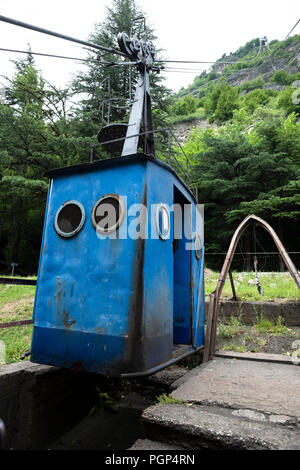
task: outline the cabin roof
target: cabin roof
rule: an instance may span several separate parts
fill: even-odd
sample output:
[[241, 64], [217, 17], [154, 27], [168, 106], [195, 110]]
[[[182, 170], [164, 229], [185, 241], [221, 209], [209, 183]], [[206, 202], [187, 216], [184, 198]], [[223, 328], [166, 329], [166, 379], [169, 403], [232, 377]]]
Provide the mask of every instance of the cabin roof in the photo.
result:
[[44, 175], [50, 178], [54, 178], [58, 176], [63, 176], [70, 175], [87, 172], [91, 172], [94, 170], [108, 168], [112, 166], [118, 166], [135, 163], [144, 162], [152, 162], [162, 167], [173, 174], [178, 181], [182, 184], [196, 202], [195, 197], [188, 185], [184, 182], [174, 169], [169, 165], [161, 160], [153, 156], [142, 153], [138, 153], [136, 154], [130, 155], [91, 162], [84, 163], [60, 168], [47, 171]]

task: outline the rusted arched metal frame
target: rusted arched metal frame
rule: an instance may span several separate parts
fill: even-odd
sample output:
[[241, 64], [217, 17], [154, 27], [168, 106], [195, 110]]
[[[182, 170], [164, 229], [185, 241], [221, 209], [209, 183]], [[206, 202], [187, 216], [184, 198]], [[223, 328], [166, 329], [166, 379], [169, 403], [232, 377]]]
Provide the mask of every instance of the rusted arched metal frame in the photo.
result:
[[207, 321], [205, 339], [205, 347], [204, 351], [203, 362], [211, 360], [215, 351], [216, 333], [219, 302], [224, 284], [232, 262], [233, 257], [235, 253], [237, 245], [242, 234], [251, 222], [256, 222], [266, 229], [273, 239], [276, 246], [279, 252], [298, 288], [300, 291], [300, 277], [296, 268], [276, 233], [270, 225], [261, 218], [252, 214], [246, 217], [237, 228], [233, 236], [221, 271], [216, 289], [210, 295], [210, 302], [207, 317]]

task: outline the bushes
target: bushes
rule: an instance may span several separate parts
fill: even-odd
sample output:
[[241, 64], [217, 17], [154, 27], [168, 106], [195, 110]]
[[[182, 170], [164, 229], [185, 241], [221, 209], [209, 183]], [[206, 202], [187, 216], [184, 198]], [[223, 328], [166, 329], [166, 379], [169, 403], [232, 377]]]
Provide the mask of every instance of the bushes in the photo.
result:
[[273, 90], [267, 90], [255, 89], [240, 99], [242, 105], [244, 105], [246, 109], [252, 113], [253, 113], [258, 106], [267, 104], [270, 98], [270, 96], [273, 96]]
[[223, 122], [232, 118], [233, 114], [233, 111], [239, 107], [238, 102], [238, 91], [236, 88], [232, 87], [225, 83], [218, 87], [211, 93], [207, 99], [204, 104], [205, 111], [208, 116], [211, 116], [210, 120], [213, 121]]
[[276, 83], [280, 85], [286, 85], [286, 86], [290, 85], [295, 81], [300, 79], [300, 73], [290, 74], [285, 70], [280, 70], [276, 72], [275, 72], [272, 77], [270, 81]]
[[260, 77], [255, 80], [249, 81], [247, 81], [242, 84], [240, 88], [241, 91], [250, 91], [256, 89], [262, 88], [265, 84], [265, 83], [262, 77]]
[[174, 104], [171, 108], [171, 113], [172, 113], [178, 116], [179, 115], [187, 115], [195, 112], [198, 106], [198, 100], [191, 95], [185, 95], [185, 96], [179, 99]]
[[300, 92], [296, 89], [290, 87], [286, 87], [286, 89], [282, 92], [280, 94], [278, 102], [279, 107], [283, 108], [287, 114], [295, 113], [296, 115], [300, 115]]

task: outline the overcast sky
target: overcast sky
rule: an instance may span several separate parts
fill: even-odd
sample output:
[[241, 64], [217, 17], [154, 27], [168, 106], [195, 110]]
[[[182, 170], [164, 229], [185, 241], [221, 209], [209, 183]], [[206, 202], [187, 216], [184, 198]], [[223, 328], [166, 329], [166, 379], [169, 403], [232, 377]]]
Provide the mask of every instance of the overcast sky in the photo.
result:
[[[146, 14], [147, 20], [154, 28], [158, 38], [156, 47], [165, 49], [165, 57], [174, 60], [201, 60], [214, 61], [221, 57], [223, 53], [233, 52], [246, 42], [256, 37], [267, 36], [269, 40], [276, 39], [283, 39], [300, 17], [299, 0], [246, 0], [212, 0], [208, 1], [194, 0], [138, 0], [137, 2]], [[0, 0], [0, 14], [9, 17], [81, 39], [87, 39], [89, 34], [94, 31], [94, 23], [101, 23], [105, 16], [105, 6], [111, 4], [111, 0], [53, 0], [49, 1], [37, 0]], [[0, 22], [0, 47], [24, 50], [30, 42], [32, 51], [79, 57], [84, 57], [85, 53], [81, 46], [15, 26]], [[64, 86], [79, 69], [85, 67], [76, 62], [59, 59], [36, 58], [36, 63], [45, 79], [58, 86]], [[182, 86], [186, 86], [193, 81], [194, 75], [189, 73], [163, 72], [167, 79], [166, 85], [176, 91]], [[0, 74], [11, 76], [15, 67], [9, 61], [23, 56], [0, 51]], [[300, 33], [300, 23], [293, 34]], [[202, 66], [189, 66], [197, 68]]]

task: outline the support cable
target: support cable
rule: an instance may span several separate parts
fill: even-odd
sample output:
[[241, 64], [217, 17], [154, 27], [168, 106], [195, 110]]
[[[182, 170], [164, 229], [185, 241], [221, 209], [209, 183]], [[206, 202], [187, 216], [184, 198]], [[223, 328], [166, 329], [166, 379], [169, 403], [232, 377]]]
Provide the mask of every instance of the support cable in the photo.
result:
[[43, 28], [33, 25], [17, 20], [0, 15], [0, 21], [5, 22], [10, 24], [28, 29], [44, 34], [53, 36], [62, 39], [83, 45], [92, 48], [96, 49], [110, 53], [119, 55], [127, 58], [126, 54], [112, 48], [108, 48], [91, 42], [82, 40], [69, 36], [59, 33]]

